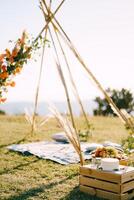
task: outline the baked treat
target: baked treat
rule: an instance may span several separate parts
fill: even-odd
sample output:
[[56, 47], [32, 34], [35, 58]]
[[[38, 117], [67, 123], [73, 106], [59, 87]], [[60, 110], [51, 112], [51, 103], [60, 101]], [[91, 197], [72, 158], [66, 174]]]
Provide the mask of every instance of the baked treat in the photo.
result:
[[102, 158], [101, 161], [101, 168], [104, 170], [110, 171], [114, 170], [119, 169], [119, 160], [115, 158]]

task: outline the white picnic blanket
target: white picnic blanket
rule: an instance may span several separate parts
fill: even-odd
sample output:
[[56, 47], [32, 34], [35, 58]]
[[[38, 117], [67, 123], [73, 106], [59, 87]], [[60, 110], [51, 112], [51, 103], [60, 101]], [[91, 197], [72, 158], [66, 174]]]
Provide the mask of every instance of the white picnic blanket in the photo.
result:
[[[20, 152], [26, 155], [31, 154], [32, 154], [39, 157], [44, 159], [48, 159], [64, 165], [76, 163], [80, 162], [79, 161], [79, 157], [75, 151], [73, 146], [71, 145], [73, 144], [66, 144], [57, 142], [49, 141], [40, 141], [42, 142], [38, 142], [23, 144], [14, 144], [7, 147], [10, 150]], [[89, 152], [87, 152], [87, 148], [88, 148], [90, 144], [88, 143], [81, 143], [81, 146], [84, 156], [85, 159], [91, 159], [91, 156]]]

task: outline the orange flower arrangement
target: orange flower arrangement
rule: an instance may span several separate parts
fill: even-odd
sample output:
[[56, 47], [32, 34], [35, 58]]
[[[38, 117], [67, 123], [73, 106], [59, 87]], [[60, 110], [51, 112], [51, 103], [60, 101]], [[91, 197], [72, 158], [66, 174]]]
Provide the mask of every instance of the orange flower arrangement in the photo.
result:
[[6, 102], [5, 101], [6, 99], [3, 94], [7, 92], [7, 87], [12, 86], [10, 87], [14, 87], [15, 86], [15, 82], [13, 81], [12, 80], [15, 75], [21, 72], [22, 69], [24, 64], [28, 62], [26, 61], [31, 58], [32, 47], [30, 46], [28, 38], [26, 32], [24, 31], [21, 38], [16, 41], [15, 46], [11, 51], [8, 49], [7, 48], [3, 54], [0, 54], [0, 103]]

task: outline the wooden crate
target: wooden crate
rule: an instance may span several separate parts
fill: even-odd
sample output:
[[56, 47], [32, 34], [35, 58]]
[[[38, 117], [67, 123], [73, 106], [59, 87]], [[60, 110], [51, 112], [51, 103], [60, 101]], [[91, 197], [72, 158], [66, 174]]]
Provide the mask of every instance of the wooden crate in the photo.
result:
[[99, 197], [106, 199], [113, 200], [125, 200], [134, 199], [134, 167], [122, 166], [120, 166], [120, 170], [118, 171], [114, 171], [110, 172], [98, 169], [97, 168], [92, 166], [93, 165], [85, 165], [80, 167], [80, 175], [79, 179], [80, 187], [80, 191], [85, 192], [91, 195]]

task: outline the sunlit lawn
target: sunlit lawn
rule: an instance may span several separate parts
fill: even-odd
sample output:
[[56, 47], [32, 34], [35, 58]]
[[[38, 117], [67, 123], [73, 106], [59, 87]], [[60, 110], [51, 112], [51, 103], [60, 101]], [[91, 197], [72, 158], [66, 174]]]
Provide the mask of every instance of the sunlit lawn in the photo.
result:
[[[61, 131], [55, 120], [50, 120], [46, 125], [36, 132], [36, 134], [32, 137], [29, 135], [30, 131], [30, 126], [25, 120], [23, 116], [0, 116], [0, 200], [6, 199], [13, 200], [35, 199], [64, 200], [77, 200], [98, 199], [89, 196], [79, 191], [79, 183], [78, 179], [79, 169], [79, 164], [65, 166], [55, 163], [51, 161], [40, 159], [34, 156], [25, 156], [19, 153], [8, 151], [5, 146], [15, 143], [23, 142], [24, 143], [33, 141], [48, 140], [52, 139], [50, 134]], [[92, 138], [88, 141], [93, 142], [102, 142], [108, 140], [120, 143], [122, 139], [126, 137], [127, 133], [124, 127], [118, 118], [91, 117], [90, 120], [94, 128], [92, 131]], [[82, 117], [76, 119], [78, 129], [84, 129], [85, 125]]]

